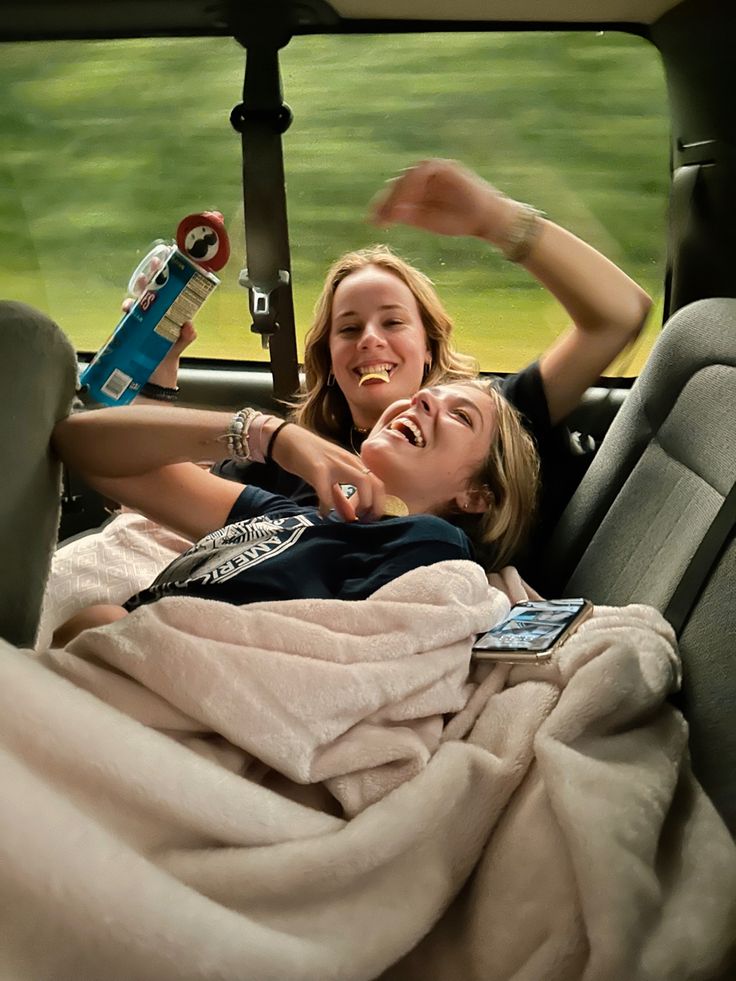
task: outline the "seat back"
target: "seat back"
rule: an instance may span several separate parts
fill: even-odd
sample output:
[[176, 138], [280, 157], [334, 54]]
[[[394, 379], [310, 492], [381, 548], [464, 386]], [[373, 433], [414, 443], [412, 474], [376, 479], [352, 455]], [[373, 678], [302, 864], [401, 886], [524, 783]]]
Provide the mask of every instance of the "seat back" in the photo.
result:
[[61, 471], [49, 448], [49, 438], [55, 422], [67, 415], [75, 393], [77, 365], [75, 352], [61, 331], [41, 313], [23, 304], [2, 301], [0, 305], [0, 364], [2, 371], [0, 390], [0, 550], [0, 636], [18, 646], [32, 646], [38, 624], [44, 588], [59, 528]]
[[[709, 299], [696, 302], [677, 312], [666, 326], [646, 366], [613, 423], [593, 463], [555, 529], [544, 558], [545, 581], [556, 584], [558, 595], [583, 595], [601, 604], [649, 603], [664, 612], [678, 582], [736, 478], [736, 299]], [[683, 687], [680, 704], [690, 726], [690, 741], [694, 772], [733, 831], [736, 827], [736, 546], [733, 530], [679, 639], [683, 663]]]

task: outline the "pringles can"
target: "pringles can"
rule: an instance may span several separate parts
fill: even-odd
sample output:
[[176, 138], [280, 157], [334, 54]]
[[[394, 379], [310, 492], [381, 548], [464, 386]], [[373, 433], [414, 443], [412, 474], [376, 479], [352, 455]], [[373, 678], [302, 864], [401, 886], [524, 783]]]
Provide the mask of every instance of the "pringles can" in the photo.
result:
[[125, 405], [133, 400], [177, 340], [183, 324], [193, 318], [220, 281], [214, 273], [222, 268], [229, 258], [230, 246], [222, 215], [217, 212], [202, 212], [185, 217], [179, 224], [175, 242], [159, 242], [152, 248], [133, 273], [129, 285], [129, 292], [138, 297], [130, 310], [125, 313], [109, 338], [80, 376], [80, 382], [92, 400], [107, 405]]

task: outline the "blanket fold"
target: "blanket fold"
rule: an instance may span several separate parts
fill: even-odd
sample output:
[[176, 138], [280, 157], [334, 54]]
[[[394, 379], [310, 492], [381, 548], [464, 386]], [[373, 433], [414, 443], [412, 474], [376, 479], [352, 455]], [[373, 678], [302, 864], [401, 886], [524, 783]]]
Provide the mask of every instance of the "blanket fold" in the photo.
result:
[[[736, 852], [730, 836], [688, 769], [686, 724], [665, 698], [679, 681], [673, 633], [659, 614], [646, 607], [597, 609], [544, 668], [475, 666], [468, 675], [471, 639], [508, 609], [508, 596], [488, 586], [478, 567], [457, 561], [414, 571], [359, 604], [315, 600], [236, 609], [194, 600], [168, 599], [79, 638], [65, 651], [21, 652], [2, 644], [0, 663], [0, 978], [21, 981], [106, 979], [304, 981], [528, 979], [532, 981], [674, 981], [711, 977], [726, 964], [736, 909]], [[343, 803], [343, 817], [271, 790], [268, 773], [293, 788], [313, 782]]]

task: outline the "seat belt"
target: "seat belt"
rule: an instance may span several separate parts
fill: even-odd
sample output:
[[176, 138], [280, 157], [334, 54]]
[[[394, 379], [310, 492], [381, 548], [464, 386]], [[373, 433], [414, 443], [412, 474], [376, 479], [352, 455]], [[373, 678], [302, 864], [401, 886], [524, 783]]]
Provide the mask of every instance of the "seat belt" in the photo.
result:
[[702, 168], [698, 162], [677, 167], [672, 176], [669, 210], [668, 235], [668, 266], [665, 286], [664, 309], [666, 319], [687, 302], [682, 296], [687, 293], [682, 280], [679, 258], [679, 250], [686, 239], [697, 186]]
[[241, 273], [240, 283], [248, 288], [252, 331], [261, 336], [264, 348], [269, 348], [275, 399], [288, 399], [298, 390], [299, 380], [291, 274], [284, 168], [281, 136], [290, 125], [292, 114], [282, 97], [278, 52], [292, 37], [283, 14], [283, 2], [268, 0], [260, 2], [231, 4], [231, 27], [234, 37], [247, 49], [242, 102], [231, 111], [231, 124], [241, 134], [243, 193], [247, 268]]
[[664, 615], [679, 637], [698, 598], [709, 574], [716, 563], [736, 522], [736, 481], [734, 481], [715, 517], [691, 559], [667, 606]]

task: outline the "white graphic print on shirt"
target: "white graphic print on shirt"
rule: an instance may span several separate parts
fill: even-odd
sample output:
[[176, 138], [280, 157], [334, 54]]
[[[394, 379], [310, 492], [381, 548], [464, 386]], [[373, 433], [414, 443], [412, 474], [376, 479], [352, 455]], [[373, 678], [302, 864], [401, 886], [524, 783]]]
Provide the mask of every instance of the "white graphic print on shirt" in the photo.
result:
[[[188, 581], [197, 581], [203, 584], [223, 582], [264, 561], [287, 550], [295, 544], [307, 527], [313, 527], [314, 523], [307, 515], [298, 514], [280, 518], [259, 517], [236, 522], [209, 534], [173, 563], [170, 569], [171, 575], [166, 577], [168, 584], [182, 585]], [[208, 552], [213, 553], [208, 560], [203, 554]]]

